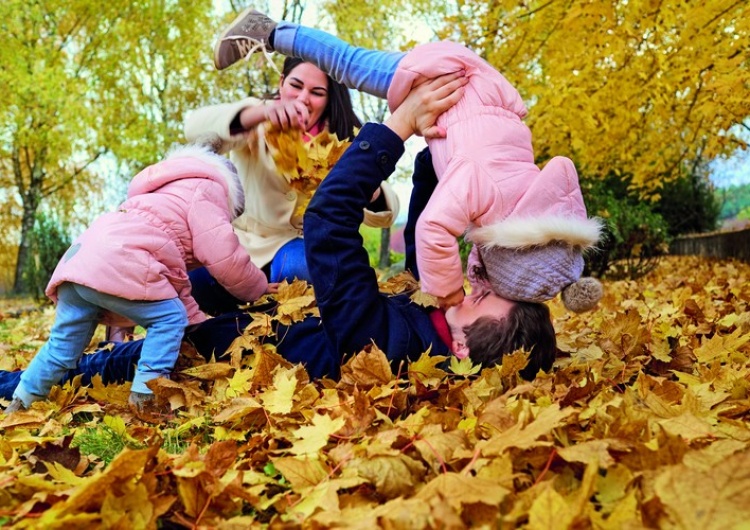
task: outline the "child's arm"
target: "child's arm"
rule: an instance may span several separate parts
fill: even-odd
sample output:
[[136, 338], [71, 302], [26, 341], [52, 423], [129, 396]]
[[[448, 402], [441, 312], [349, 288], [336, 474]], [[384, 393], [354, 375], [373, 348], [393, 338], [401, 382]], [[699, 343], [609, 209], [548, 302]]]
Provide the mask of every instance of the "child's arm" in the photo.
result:
[[223, 189], [216, 183], [203, 179], [198, 185], [202, 186], [188, 212], [188, 224], [193, 237], [193, 254], [196, 260], [203, 264], [211, 275], [231, 294], [241, 300], [252, 301], [266, 293], [269, 287], [265, 274], [254, 264], [234, 232], [226, 205], [226, 195]]
[[464, 283], [463, 271], [457, 239], [471, 226], [478, 213], [486, 212], [495, 206], [491, 194], [487, 193], [485, 182], [488, 177], [476, 161], [458, 160], [454, 159], [448, 166], [418, 222], [416, 229], [417, 260], [421, 283], [424, 291], [437, 297], [446, 299], [444, 303], [454, 302], [460, 298]]

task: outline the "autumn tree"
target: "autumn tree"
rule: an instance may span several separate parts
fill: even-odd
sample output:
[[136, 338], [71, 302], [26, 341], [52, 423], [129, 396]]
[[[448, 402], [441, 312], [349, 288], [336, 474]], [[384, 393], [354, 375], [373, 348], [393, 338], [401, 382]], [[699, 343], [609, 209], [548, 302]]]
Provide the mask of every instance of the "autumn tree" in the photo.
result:
[[463, 42], [490, 62], [518, 88], [531, 110], [526, 120], [533, 132], [536, 153], [541, 161], [556, 154], [572, 157], [583, 171], [591, 176], [606, 175], [611, 170], [632, 176], [633, 185], [647, 193], [657, 194], [662, 182], [679, 177], [694, 160], [708, 161], [747, 146], [736, 129], [750, 127], [750, 67], [750, 4], [742, 0], [713, 0], [709, 2], [687, 2], [683, 0], [631, 0], [627, 1], [545, 0], [447, 0], [441, 2], [414, 0], [414, 12], [440, 31], [440, 36]]
[[210, 48], [215, 26], [211, 0], [198, 0], [189, 3], [159, 0], [98, 2], [91, 0], [7, 0], [0, 5], [0, 22], [5, 38], [0, 51], [0, 80], [6, 89], [0, 103], [0, 119], [3, 125], [0, 141], [0, 181], [5, 192], [1, 197], [5, 242], [16, 245], [14, 291], [22, 290], [21, 273], [28, 258], [28, 237], [38, 210], [44, 209], [56, 212], [60, 217], [90, 219], [106, 183], [105, 174], [114, 172], [130, 179], [133, 172], [161, 157], [171, 144], [182, 139], [182, 118], [185, 110], [208, 98], [217, 83], [207, 75], [212, 72]]

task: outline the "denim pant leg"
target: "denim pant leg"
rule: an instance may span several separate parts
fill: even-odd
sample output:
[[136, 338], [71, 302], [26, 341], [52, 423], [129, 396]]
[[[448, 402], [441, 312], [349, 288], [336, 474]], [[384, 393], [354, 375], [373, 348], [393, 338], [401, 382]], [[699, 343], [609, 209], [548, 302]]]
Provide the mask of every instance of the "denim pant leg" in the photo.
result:
[[332, 78], [348, 87], [383, 98], [385, 98], [398, 65], [406, 52], [389, 52], [355, 47], [338, 38], [323, 31], [282, 21], [276, 28], [273, 37], [274, 50], [285, 55], [297, 57], [315, 64], [322, 70], [328, 73]]
[[131, 388], [133, 392], [152, 393], [150, 389], [146, 386], [146, 382], [161, 376], [168, 376], [173, 369], [179, 354], [180, 346], [188, 323], [187, 312], [182, 302], [177, 298], [159, 301], [133, 301], [102, 293], [76, 284], [77, 291], [84, 297], [103, 308], [128, 318], [145, 328], [146, 334], [141, 350], [141, 354]]
[[21, 376], [19, 384], [14, 393], [14, 397], [20, 398], [27, 407], [33, 402], [47, 398], [51, 387], [58, 384], [66, 373], [75, 366], [93, 337], [101, 312], [99, 307], [81, 297], [76, 290], [76, 284], [64, 283], [57, 290], [58, 299], [55, 320], [48, 340], [33, 359]]
[[301, 238], [296, 238], [289, 241], [278, 250], [271, 263], [270, 278], [270, 282], [281, 282], [285, 280], [290, 282], [296, 278], [300, 280], [310, 281], [310, 277], [305, 256], [304, 240]]

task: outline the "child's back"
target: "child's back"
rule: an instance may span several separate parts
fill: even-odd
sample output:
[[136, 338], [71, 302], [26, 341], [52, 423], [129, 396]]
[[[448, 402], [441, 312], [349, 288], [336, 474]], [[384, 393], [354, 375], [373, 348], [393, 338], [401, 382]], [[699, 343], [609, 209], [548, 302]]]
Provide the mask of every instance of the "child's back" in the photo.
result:
[[134, 178], [129, 187], [128, 198], [116, 211], [102, 215], [77, 240], [58, 265], [47, 288], [47, 294], [54, 299], [57, 286], [66, 281], [77, 283], [116, 296], [132, 300], [162, 300], [179, 296], [185, 305], [191, 324], [206, 320], [190, 294], [187, 271], [201, 264], [208, 265], [223, 285], [240, 299], [253, 300], [262, 295], [268, 287], [264, 274], [254, 265], [234, 234], [231, 225], [235, 210], [242, 206], [242, 191], [235, 173], [223, 167], [218, 156], [196, 147], [186, 147], [175, 152], [165, 160], [146, 168]]

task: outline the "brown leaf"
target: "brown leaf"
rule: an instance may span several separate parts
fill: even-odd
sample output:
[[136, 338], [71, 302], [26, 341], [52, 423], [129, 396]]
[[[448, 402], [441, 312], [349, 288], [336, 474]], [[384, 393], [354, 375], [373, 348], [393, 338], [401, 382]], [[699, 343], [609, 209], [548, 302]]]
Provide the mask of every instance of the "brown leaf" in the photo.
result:
[[418, 462], [402, 454], [391, 456], [373, 456], [366, 459], [357, 459], [350, 462], [346, 467], [347, 472], [354, 473], [358, 476], [366, 479], [373, 485], [378, 493], [386, 498], [395, 498], [401, 496], [410, 496], [418, 484], [422, 481], [425, 471], [423, 466]]
[[456, 510], [460, 510], [462, 505], [479, 503], [497, 506], [511, 491], [490, 480], [456, 473], [444, 473], [439, 475], [419, 490], [416, 497], [423, 500], [427, 500], [438, 494]]
[[389, 383], [394, 378], [390, 364], [386, 356], [375, 344], [367, 346], [362, 352], [355, 355], [351, 358], [342, 366], [340, 384], [345, 385], [352, 386], [356, 385], [362, 388], [368, 388]]
[[[727, 458], [708, 470], [696, 470], [684, 465], [678, 465], [669, 468], [657, 477], [654, 485], [655, 491], [664, 506], [664, 519], [661, 524], [670, 524], [685, 528], [719, 529], [730, 528], [739, 528], [747, 523], [747, 508], [750, 504], [750, 453], [743, 451]], [[698, 483], [702, 487], [695, 487]]]

